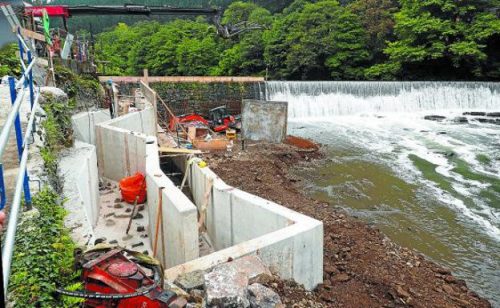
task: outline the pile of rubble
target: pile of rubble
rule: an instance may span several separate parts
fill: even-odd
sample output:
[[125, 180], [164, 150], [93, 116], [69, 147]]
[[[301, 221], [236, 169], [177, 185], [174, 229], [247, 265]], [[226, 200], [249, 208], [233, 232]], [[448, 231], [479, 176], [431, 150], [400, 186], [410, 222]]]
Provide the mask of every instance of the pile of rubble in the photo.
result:
[[180, 296], [175, 305], [178, 307], [186, 307], [190, 308], [201, 307], [260, 307], [264, 308], [279, 307], [284, 307], [278, 294], [269, 288], [263, 286], [278, 278], [275, 278], [270, 271], [257, 256], [247, 256], [236, 260], [216, 266], [211, 271], [196, 271], [180, 275], [173, 283], [166, 283], [170, 289]]

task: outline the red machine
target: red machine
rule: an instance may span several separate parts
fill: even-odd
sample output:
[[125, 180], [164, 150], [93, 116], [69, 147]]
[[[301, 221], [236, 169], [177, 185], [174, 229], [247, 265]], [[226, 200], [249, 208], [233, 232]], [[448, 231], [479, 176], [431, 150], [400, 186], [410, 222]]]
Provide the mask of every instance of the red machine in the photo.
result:
[[197, 124], [197, 123], [211, 128], [214, 132], [223, 132], [230, 128], [234, 128], [238, 130], [241, 128], [241, 124], [239, 120], [239, 116], [235, 117], [229, 114], [225, 106], [221, 106], [210, 110], [209, 113], [209, 120], [206, 120], [203, 116], [194, 113], [177, 117], [171, 119], [169, 125], [169, 131], [176, 131], [176, 124], [185, 124], [190, 123]]
[[[125, 252], [121, 247], [107, 251], [96, 251], [85, 254], [84, 260], [90, 260], [83, 264], [82, 278], [84, 282], [85, 292], [76, 291], [56, 290], [61, 294], [75, 297], [86, 298], [85, 307], [107, 308], [114, 307], [126, 307], [157, 308], [168, 307], [176, 298], [176, 294], [170, 291], [163, 290], [160, 286], [161, 282], [159, 266], [154, 266], [142, 263], [134, 262], [125, 256]], [[148, 276], [147, 271], [153, 272]], [[153, 275], [153, 279], [149, 277]]]

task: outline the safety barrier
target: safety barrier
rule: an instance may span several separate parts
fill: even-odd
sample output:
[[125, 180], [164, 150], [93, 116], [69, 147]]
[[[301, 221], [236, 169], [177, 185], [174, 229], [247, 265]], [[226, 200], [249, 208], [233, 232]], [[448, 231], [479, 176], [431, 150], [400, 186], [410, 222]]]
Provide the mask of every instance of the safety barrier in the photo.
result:
[[[17, 145], [20, 164], [13, 196], [9, 209], [8, 223], [2, 249], [2, 260], [3, 286], [4, 294], [6, 294], [9, 280], [16, 233], [21, 203], [22, 193], [24, 189], [24, 196], [25, 206], [31, 207], [31, 196], [27, 169], [29, 138], [35, 130], [35, 111], [38, 107], [38, 100], [40, 91], [37, 91], [35, 96], [35, 87], [33, 81], [33, 69], [36, 59], [26, 44], [19, 29], [17, 34], [20, 54], [20, 63], [23, 72], [21, 78], [16, 82], [14, 77], [9, 77], [9, 83], [12, 108], [3, 125], [0, 134], [0, 209], [4, 208], [7, 202], [7, 198], [3, 174], [3, 155], [6, 149], [11, 131], [13, 126], [15, 127]], [[31, 112], [28, 122], [26, 132], [23, 136], [19, 112], [21, 105], [24, 102], [27, 91], [29, 96]], [[27, 65], [24, 60], [26, 54]]]

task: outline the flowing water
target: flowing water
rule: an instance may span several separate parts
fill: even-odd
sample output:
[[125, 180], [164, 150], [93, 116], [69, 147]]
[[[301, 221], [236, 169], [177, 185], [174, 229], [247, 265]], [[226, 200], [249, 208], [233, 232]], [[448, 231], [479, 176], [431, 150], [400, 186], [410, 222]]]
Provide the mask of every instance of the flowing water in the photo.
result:
[[[357, 216], [377, 226], [386, 234], [399, 244], [418, 250], [440, 264], [450, 267], [456, 275], [466, 280], [473, 289], [487, 298], [496, 306], [500, 305], [500, 119], [495, 112], [500, 112], [500, 83], [416, 82], [267, 82], [266, 87], [266, 99], [289, 102], [289, 133], [314, 139], [327, 146], [329, 158], [319, 166], [301, 172], [303, 177], [310, 179], [309, 190], [317, 198], [347, 209]], [[445, 116], [437, 121], [423, 119], [429, 115]], [[479, 112], [465, 117], [463, 112]]]

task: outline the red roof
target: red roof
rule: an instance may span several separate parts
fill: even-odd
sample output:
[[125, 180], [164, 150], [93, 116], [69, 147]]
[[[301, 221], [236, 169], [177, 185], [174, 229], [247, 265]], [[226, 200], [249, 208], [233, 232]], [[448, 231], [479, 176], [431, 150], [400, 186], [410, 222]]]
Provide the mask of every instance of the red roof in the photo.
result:
[[65, 17], [69, 17], [70, 15], [69, 10], [67, 6], [32, 6], [30, 7], [25, 7], [25, 15], [30, 16], [38, 17], [42, 17], [43, 15], [43, 10], [46, 10], [48, 15], [51, 17], [56, 16]]

